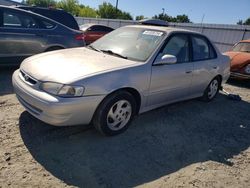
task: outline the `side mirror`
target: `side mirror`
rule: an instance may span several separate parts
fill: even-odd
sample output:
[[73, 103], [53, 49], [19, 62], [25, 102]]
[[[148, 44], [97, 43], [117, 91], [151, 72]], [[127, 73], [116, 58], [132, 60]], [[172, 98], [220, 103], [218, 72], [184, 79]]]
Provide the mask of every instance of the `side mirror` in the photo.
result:
[[159, 65], [170, 64], [174, 64], [178, 61], [177, 60], [176, 56], [167, 54], [164, 55], [160, 58], [159, 59], [157, 58], [154, 64], [155, 65]]

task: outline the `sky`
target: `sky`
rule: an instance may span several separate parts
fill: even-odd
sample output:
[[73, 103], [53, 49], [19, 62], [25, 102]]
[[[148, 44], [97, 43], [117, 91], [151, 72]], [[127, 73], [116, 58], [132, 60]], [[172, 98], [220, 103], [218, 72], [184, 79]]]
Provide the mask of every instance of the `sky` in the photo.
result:
[[[236, 24], [240, 19], [245, 20], [250, 16], [250, 0], [119, 0], [118, 7], [120, 9], [130, 13], [134, 17], [138, 15], [143, 15], [147, 17], [151, 17], [155, 15], [163, 12], [162, 8], [164, 8], [166, 13], [169, 15], [174, 16], [181, 14], [187, 14], [193, 23], [201, 23], [203, 15], [204, 15], [203, 23], [231, 24]], [[98, 5], [103, 4], [104, 0], [78, 0], [81, 4], [88, 5], [94, 8], [98, 8]], [[115, 6], [117, 0], [105, 0], [107, 2], [109, 2]]]
[[[122, 10], [130, 13], [134, 18], [138, 15], [143, 15], [150, 18], [156, 14], [162, 13], [164, 8], [166, 13], [171, 16], [175, 16], [177, 15], [184, 14], [188, 15], [191, 21], [195, 23], [201, 23], [203, 15], [204, 15], [203, 23], [229, 24], [236, 24], [240, 19], [245, 20], [250, 16], [250, 0], [119, 0], [118, 8]], [[98, 5], [102, 4], [104, 1], [109, 2], [115, 6], [117, 0], [77, 0], [82, 4], [87, 5], [93, 8], [98, 8]], [[22, 1], [18, 0], [16, 1]]]

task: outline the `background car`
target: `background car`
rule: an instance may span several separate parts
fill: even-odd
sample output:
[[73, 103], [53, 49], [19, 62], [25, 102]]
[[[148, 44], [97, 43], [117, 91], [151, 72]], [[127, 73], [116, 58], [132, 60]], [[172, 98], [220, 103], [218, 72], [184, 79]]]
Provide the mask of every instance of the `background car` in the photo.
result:
[[113, 28], [107, 26], [96, 24], [85, 24], [80, 26], [80, 30], [83, 31], [84, 35], [84, 37], [86, 44], [89, 44], [93, 42], [110, 32], [114, 30]]
[[231, 76], [232, 78], [243, 79], [250, 79], [250, 40], [244, 40], [234, 45], [234, 46], [231, 51], [225, 52], [225, 55], [227, 55], [230, 57], [231, 61]]
[[61, 9], [51, 8], [47, 8], [32, 6], [17, 6], [17, 8], [34, 12], [35, 13], [39, 14], [56, 21], [70, 28], [75, 30], [79, 30], [79, 28], [78, 24], [73, 16], [69, 13]]
[[125, 131], [136, 114], [142, 113], [167, 104], [188, 99], [199, 97], [206, 101], [211, 101], [217, 94], [221, 85], [227, 81], [230, 73], [230, 65], [229, 58], [221, 54], [208, 38], [201, 34], [176, 28], [139, 25], [121, 27], [88, 46], [81, 48], [66, 49], [31, 57], [25, 60], [13, 75], [12, 80], [18, 100], [32, 115], [49, 124], [61, 126], [93, 123], [97, 130], [106, 135], [115, 135]]
[[61, 49], [68, 48], [84, 46], [83, 34], [79, 31], [71, 29], [57, 22], [45, 17], [29, 11], [4, 6], [0, 6], [0, 65], [15, 65], [19, 63], [24, 59], [32, 55], [44, 52]]

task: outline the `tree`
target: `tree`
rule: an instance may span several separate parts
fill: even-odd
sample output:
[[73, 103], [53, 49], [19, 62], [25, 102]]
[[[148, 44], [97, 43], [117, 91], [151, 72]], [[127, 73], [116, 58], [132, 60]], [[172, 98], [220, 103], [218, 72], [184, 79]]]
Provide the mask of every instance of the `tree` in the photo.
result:
[[250, 17], [244, 21], [242, 20], [240, 20], [236, 23], [239, 25], [250, 25]]
[[129, 14], [131, 13], [121, 11], [120, 9], [116, 9], [112, 4], [105, 2], [101, 5], [99, 5], [99, 8], [97, 12], [98, 14], [101, 18], [116, 19], [122, 19], [131, 20], [133, 19], [131, 15]]
[[244, 25], [250, 25], [250, 16], [249, 18], [245, 20]]
[[139, 15], [138, 17], [137, 15], [135, 19], [138, 20], [142, 20], [146, 18], [142, 15]]
[[239, 20], [237, 23], [237, 25], [243, 25], [243, 20]]
[[28, 0], [24, 1], [24, 2], [29, 5], [33, 5], [41, 7], [47, 7], [56, 6], [56, 1], [54, 0]]
[[92, 8], [88, 6], [80, 5], [79, 8], [78, 12], [78, 16], [85, 17], [97, 17], [98, 15], [95, 9]]
[[177, 15], [176, 20], [176, 22], [181, 23], [190, 23], [190, 20], [187, 15], [183, 14], [184, 15]]
[[119, 10], [117, 17], [117, 19], [131, 20], [133, 20], [133, 18], [130, 13], [122, 11]]
[[104, 2], [102, 5], [99, 5], [98, 13], [101, 18], [105, 18], [112, 19], [116, 18], [116, 8], [112, 6], [112, 4]]
[[161, 13], [159, 14], [154, 16], [153, 18], [156, 19], [165, 20], [163, 21], [171, 22], [186, 23], [190, 23], [190, 20], [187, 15], [183, 14], [184, 15], [178, 15], [175, 17], [170, 16], [165, 13]]
[[172, 22], [173, 18], [165, 13], [161, 13], [157, 15], [156, 15], [152, 18], [157, 19], [163, 20], [168, 22]]
[[77, 0], [62, 0], [57, 3], [57, 7], [62, 9], [76, 16], [78, 16], [79, 10], [79, 5]]

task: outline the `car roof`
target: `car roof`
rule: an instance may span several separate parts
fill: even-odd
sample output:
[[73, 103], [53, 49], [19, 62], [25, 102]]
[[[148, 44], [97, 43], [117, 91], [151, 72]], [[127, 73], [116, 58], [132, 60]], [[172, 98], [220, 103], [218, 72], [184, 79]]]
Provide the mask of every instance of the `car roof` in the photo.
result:
[[194, 31], [187, 30], [179, 28], [173, 27], [160, 26], [144, 25], [129, 25], [124, 27], [142, 28], [147, 29], [157, 30], [169, 33], [172, 32], [184, 32], [196, 34], [200, 34], [202, 35], [201, 33]]

